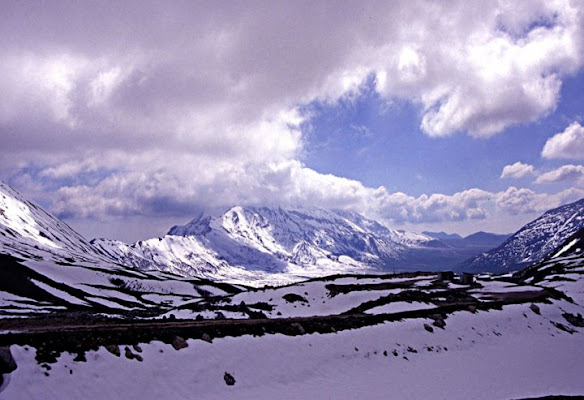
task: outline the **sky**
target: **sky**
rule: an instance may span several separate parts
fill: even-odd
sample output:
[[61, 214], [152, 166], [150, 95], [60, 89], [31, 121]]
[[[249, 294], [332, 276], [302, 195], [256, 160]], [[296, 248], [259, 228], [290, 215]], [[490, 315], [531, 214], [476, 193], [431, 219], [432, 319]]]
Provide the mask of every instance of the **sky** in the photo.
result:
[[547, 210], [584, 197], [584, 3], [579, 1], [407, 1], [257, 1], [73, 2], [5, 1], [0, 16], [0, 179], [43, 206], [88, 237], [106, 237], [129, 241], [164, 235], [171, 225], [188, 221], [201, 209], [215, 210], [235, 205], [338, 208], [356, 211], [396, 229], [442, 231], [468, 234], [481, 230], [510, 234]]

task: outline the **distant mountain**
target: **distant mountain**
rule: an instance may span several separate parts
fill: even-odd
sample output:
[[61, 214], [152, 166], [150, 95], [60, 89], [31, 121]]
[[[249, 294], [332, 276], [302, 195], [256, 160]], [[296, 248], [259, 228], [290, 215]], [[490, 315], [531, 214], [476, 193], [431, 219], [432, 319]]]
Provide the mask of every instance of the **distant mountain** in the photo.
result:
[[477, 245], [484, 246], [492, 248], [500, 245], [512, 235], [510, 234], [496, 234], [485, 232], [480, 231], [465, 237], [461, 240], [467, 245]]
[[458, 234], [454, 233], [455, 234], [449, 234], [445, 232], [441, 231], [442, 232], [437, 232], [423, 231], [422, 234], [426, 235], [439, 240], [461, 240], [462, 238], [463, 237]]
[[363, 272], [375, 270], [390, 271], [434, 270], [452, 267], [482, 250], [458, 248], [426, 235], [390, 229], [379, 223], [352, 212], [314, 208], [285, 209], [277, 207], [245, 207], [237, 206], [216, 214], [199, 214], [186, 225], [172, 227], [165, 237], [141, 241], [130, 245], [105, 239], [96, 239], [91, 243], [119, 262], [143, 269], [156, 269], [188, 276], [199, 276], [226, 277], [231, 267], [243, 268], [248, 271], [294, 274], [304, 277], [320, 276], [334, 273]]
[[541, 262], [568, 238], [584, 227], [584, 198], [576, 202], [548, 211], [535, 220], [527, 224], [498, 247], [461, 264], [460, 269], [468, 271], [483, 272], [506, 272], [518, 270], [530, 265]]
[[424, 231], [423, 234], [431, 237], [451, 246], [461, 248], [469, 247], [470, 248], [476, 248], [478, 254], [491, 249], [501, 244], [512, 235], [508, 234], [497, 234], [480, 231], [469, 235], [464, 238], [458, 234], [450, 234], [443, 232], [430, 232]]
[[368, 270], [381, 269], [387, 264], [401, 260], [403, 252], [410, 246], [421, 246], [433, 240], [427, 236], [391, 230], [376, 222], [355, 214], [342, 211], [332, 211], [315, 208], [295, 209], [241, 207], [237, 206], [215, 215], [200, 214], [184, 226], [173, 226], [165, 237], [143, 241], [131, 245], [100, 239], [92, 241], [94, 245], [119, 261], [144, 269], [158, 269], [185, 275], [215, 275], [234, 267], [240, 267], [252, 271], [262, 271], [272, 273], [295, 273], [311, 276], [343, 272], [364, 272]]

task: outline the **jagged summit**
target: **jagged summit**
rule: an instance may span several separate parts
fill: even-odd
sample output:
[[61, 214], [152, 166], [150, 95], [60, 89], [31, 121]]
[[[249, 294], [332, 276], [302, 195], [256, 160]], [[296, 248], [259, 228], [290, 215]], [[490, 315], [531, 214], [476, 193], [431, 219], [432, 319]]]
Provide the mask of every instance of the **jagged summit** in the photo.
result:
[[210, 230], [209, 223], [211, 219], [211, 216], [206, 215], [202, 210], [198, 215], [185, 225], [175, 225], [169, 230], [168, 235], [183, 236], [191, 236], [202, 235], [206, 234]]
[[101, 240], [92, 242], [119, 260], [142, 268], [149, 262], [151, 268], [167, 270], [188, 275], [201, 273], [207, 270], [216, 272], [229, 266], [261, 271], [305, 273], [310, 276], [339, 272], [358, 272], [382, 268], [384, 264], [399, 259], [407, 245], [422, 244], [430, 239], [421, 235], [399, 233], [356, 214], [315, 208], [248, 207], [234, 206], [221, 213], [210, 214], [202, 212], [185, 225], [172, 227], [164, 238], [142, 241], [129, 246]]
[[468, 257], [488, 248], [475, 246], [470, 250], [462, 246], [454, 247], [427, 235], [391, 229], [380, 223], [356, 213], [342, 210], [330, 210], [314, 207], [292, 208], [234, 206], [225, 210], [199, 213], [190, 221], [184, 225], [173, 226], [166, 237], [142, 241], [129, 245], [114, 241], [96, 240], [92, 243], [122, 263], [128, 264], [144, 269], [158, 269], [183, 275], [228, 276], [222, 274], [232, 268], [260, 273], [281, 273], [304, 277], [320, 276], [335, 273], [407, 270], [433, 270], [452, 267]]

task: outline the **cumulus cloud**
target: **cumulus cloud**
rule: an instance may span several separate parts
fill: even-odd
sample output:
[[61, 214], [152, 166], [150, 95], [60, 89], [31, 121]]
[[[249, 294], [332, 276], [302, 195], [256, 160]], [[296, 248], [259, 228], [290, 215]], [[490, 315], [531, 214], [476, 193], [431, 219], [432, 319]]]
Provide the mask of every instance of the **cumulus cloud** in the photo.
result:
[[[485, 218], [495, 194], [472, 188], [452, 195], [434, 194], [415, 197], [364, 186], [361, 182], [315, 172], [301, 163], [306, 144], [302, 127], [311, 117], [298, 111], [313, 101], [334, 102], [358, 95], [368, 78], [382, 99], [401, 98], [419, 105], [421, 129], [430, 136], [446, 136], [462, 131], [481, 138], [499, 133], [509, 126], [537, 120], [557, 107], [562, 80], [582, 68], [582, 4], [566, 1], [479, 2], [466, 1], [438, 2], [414, 0], [405, 2], [362, 2], [326, 3], [266, 2], [253, 4], [192, 2], [180, 3], [141, 2], [72, 4], [56, 2], [33, 7], [23, 2], [9, 3], [0, 17], [0, 124], [0, 172], [22, 176], [36, 170], [28, 179], [45, 184], [56, 192], [53, 208], [59, 215], [98, 218], [116, 215], [187, 214], [192, 207], [211, 204], [300, 203], [353, 209], [393, 221], [450, 221]], [[91, 181], [73, 179], [83, 174], [92, 176]]]
[[[5, 14], [0, 33], [8, 39], [0, 48], [0, 87], [5, 95], [0, 101], [0, 122], [11, 125], [27, 122], [28, 129], [10, 138], [16, 148], [30, 145], [39, 133], [57, 140], [55, 145], [73, 144], [134, 147], [139, 140], [202, 147], [211, 139], [231, 138], [232, 132], [274, 117], [276, 113], [316, 99], [333, 101], [356, 92], [367, 77], [375, 76], [377, 91], [388, 98], [400, 97], [422, 105], [421, 127], [428, 135], [443, 136], [462, 130], [476, 136], [491, 136], [514, 124], [534, 121], [555, 108], [563, 78], [582, 67], [582, 20], [578, 6], [568, 1], [490, 2], [477, 13], [475, 2], [461, 1], [437, 4], [419, 0], [392, 4], [347, 2], [342, 8], [325, 4], [263, 3], [250, 7], [234, 4], [172, 4], [140, 3], [140, 12], [130, 3], [112, 9], [105, 4], [31, 7], [17, 3], [10, 4], [11, 12]], [[34, 113], [37, 127], [31, 127], [30, 115]]]
[[526, 164], [519, 162], [513, 163], [515, 164], [505, 166], [502, 171], [500, 178], [502, 179], [507, 178], [512, 178], [516, 179], [525, 177], [525, 176], [535, 174], [533, 165]]
[[575, 188], [567, 189], [556, 194], [538, 193], [529, 189], [523, 188], [510, 187], [506, 190], [496, 194], [495, 199], [497, 209], [511, 215], [535, 213], [541, 213], [564, 204], [578, 200], [584, 196], [584, 190]]
[[[431, 136], [443, 136], [464, 130], [475, 136], [486, 137], [500, 132], [508, 126], [536, 120], [554, 109], [557, 104], [562, 77], [575, 71], [583, 65], [580, 53], [582, 27], [577, 19], [580, 12], [569, 4], [510, 2], [493, 3], [479, 14], [472, 11], [476, 4], [467, 1], [466, 5], [446, 10], [431, 7], [427, 9], [453, 22], [449, 29], [440, 29], [440, 24], [432, 25], [416, 24], [397, 37], [406, 37], [410, 40], [386, 48], [394, 56], [380, 55], [378, 62], [380, 73], [379, 90], [383, 93], [401, 95], [419, 100], [423, 106], [421, 129]], [[560, 58], [553, 59], [556, 50]], [[424, 10], [416, 10], [424, 15]], [[395, 61], [387, 62], [391, 58]]]
[[580, 165], [564, 165], [564, 166], [548, 172], [542, 174], [536, 179], [536, 183], [545, 184], [564, 182], [569, 182], [584, 183], [584, 166]]
[[550, 159], [556, 159], [560, 158], [567, 159], [584, 159], [584, 127], [581, 126], [579, 122], [574, 122], [562, 132], [555, 135], [551, 138], [547, 140], [541, 153], [542, 157]]
[[[434, 194], [415, 197], [400, 192], [392, 193], [383, 187], [374, 188], [368, 187], [357, 181], [331, 175], [320, 174], [297, 161], [285, 161], [266, 164], [259, 168], [255, 165], [232, 165], [227, 163], [195, 179], [169, 171], [122, 172], [114, 174], [92, 187], [82, 185], [63, 187], [58, 191], [54, 209], [60, 216], [72, 218], [100, 218], [118, 215], [148, 215], [189, 216], [199, 208], [229, 207], [234, 204], [252, 205], [311, 206], [351, 210], [382, 221], [392, 225], [481, 220], [487, 218], [495, 212], [501, 212], [511, 215], [539, 213], [584, 196], [584, 190], [573, 188], [554, 194], [538, 193], [528, 189], [511, 187], [501, 192], [490, 192], [475, 188], [451, 194]], [[194, 169], [205, 171], [205, 164], [197, 164]], [[222, 184], [218, 186], [216, 173], [220, 176]]]

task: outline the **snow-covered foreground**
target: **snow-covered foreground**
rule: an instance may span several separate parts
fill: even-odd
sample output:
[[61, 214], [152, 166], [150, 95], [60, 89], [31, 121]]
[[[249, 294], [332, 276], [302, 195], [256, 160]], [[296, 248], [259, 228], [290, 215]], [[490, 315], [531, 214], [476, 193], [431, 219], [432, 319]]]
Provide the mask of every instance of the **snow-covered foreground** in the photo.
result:
[[[420, 399], [505, 399], [540, 396], [552, 394], [584, 394], [582, 349], [584, 345], [582, 328], [571, 334], [557, 328], [552, 322], [565, 323], [561, 315], [561, 304], [541, 304], [541, 316], [532, 311], [528, 304], [506, 306], [502, 311], [457, 312], [448, 317], [445, 329], [425, 330], [424, 325], [432, 320], [415, 319], [329, 334], [314, 334], [290, 337], [278, 334], [259, 337], [248, 336], [216, 339], [211, 344], [201, 340], [188, 340], [189, 347], [176, 351], [169, 345], [157, 341], [141, 345], [143, 362], [124, 358], [124, 348], [120, 358], [102, 349], [88, 353], [86, 362], [73, 362], [74, 355], [64, 354], [48, 369], [36, 363], [34, 348], [12, 346], [12, 352], [18, 365], [0, 398], [5, 399], [167, 399], [352, 399], [356, 398], [379, 399], [395, 398]], [[235, 378], [235, 385], [227, 386], [223, 377], [226, 372]]]

